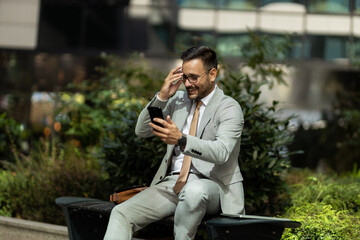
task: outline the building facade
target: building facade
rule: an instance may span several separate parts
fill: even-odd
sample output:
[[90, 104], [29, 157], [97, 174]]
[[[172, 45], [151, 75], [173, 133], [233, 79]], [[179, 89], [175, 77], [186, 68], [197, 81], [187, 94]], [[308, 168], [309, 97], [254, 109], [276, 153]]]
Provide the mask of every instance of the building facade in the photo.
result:
[[286, 108], [299, 112], [313, 123], [321, 118], [321, 110], [330, 106], [338, 87], [358, 86], [358, 69], [350, 64], [360, 57], [360, 0], [136, 0], [0, 0], [0, 49], [3, 53], [1, 70], [0, 84], [10, 88], [16, 85], [8, 67], [11, 59], [8, 54], [21, 52], [21, 56], [15, 54], [18, 62], [27, 61], [24, 65], [33, 70], [31, 84], [36, 85], [33, 89], [40, 91], [55, 91], [54, 86], [64, 86], [75, 79], [84, 78], [89, 71], [89, 59], [95, 58], [103, 51], [124, 56], [134, 51], [141, 52], [154, 63], [159, 63], [154, 67], [166, 66], [167, 71], [178, 59], [178, 53], [186, 47], [196, 44], [205, 44], [214, 47], [222, 56], [231, 58], [241, 62], [241, 45], [248, 37], [249, 30], [266, 34], [275, 39], [287, 34], [294, 44], [289, 55], [282, 57], [293, 64], [293, 68], [289, 69], [289, 88], [276, 88], [272, 94], [265, 89], [264, 100], [271, 101], [274, 95], [286, 104]]

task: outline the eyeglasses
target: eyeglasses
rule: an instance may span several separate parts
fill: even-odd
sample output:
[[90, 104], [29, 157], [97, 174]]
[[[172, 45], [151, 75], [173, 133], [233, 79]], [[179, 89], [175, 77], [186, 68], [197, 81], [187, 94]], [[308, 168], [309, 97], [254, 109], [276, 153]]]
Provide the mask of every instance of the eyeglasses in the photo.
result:
[[200, 75], [196, 76], [198, 75], [194, 75], [186, 76], [187, 75], [183, 74], [183, 80], [181, 80], [185, 83], [187, 79], [190, 83], [195, 83], [210, 71], [211, 69], [206, 71]]

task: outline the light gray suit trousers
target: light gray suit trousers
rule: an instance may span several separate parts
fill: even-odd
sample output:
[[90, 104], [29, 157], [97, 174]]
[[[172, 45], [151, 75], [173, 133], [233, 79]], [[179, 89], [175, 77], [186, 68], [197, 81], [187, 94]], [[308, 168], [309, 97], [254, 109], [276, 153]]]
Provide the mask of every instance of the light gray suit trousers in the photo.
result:
[[104, 240], [131, 240], [133, 233], [143, 228], [149, 224], [169, 216], [174, 215], [174, 236], [176, 240], [194, 239], [198, 227], [205, 214], [215, 214], [219, 212], [220, 206], [219, 193], [217, 185], [213, 182], [207, 179], [200, 178], [198, 175], [190, 174], [187, 184], [178, 195], [174, 193], [173, 188], [177, 179], [178, 175], [168, 176], [162, 182], [143, 191], [125, 202], [114, 207], [111, 213], [107, 231]]

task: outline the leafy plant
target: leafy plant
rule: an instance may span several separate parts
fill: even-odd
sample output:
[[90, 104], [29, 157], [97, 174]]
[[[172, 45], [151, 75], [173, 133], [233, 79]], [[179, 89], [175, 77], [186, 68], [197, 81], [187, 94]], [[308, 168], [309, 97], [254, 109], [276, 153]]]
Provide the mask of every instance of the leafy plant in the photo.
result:
[[6, 191], [9, 183], [9, 179], [12, 178], [11, 173], [6, 171], [0, 170], [0, 216], [5, 216], [10, 217], [12, 213], [11, 204], [11, 200], [9, 196], [9, 193]]
[[143, 98], [152, 96], [162, 83], [163, 76], [159, 77], [160, 73], [148, 67], [144, 60], [136, 56], [127, 61], [111, 56], [104, 55], [103, 58], [106, 64], [97, 68], [103, 74], [100, 80], [91, 82], [87, 81], [80, 84], [69, 86], [71, 91], [58, 95], [59, 105], [56, 120], [61, 123], [62, 131], [58, 133], [64, 141], [74, 139], [78, 141], [82, 147], [95, 145], [99, 147], [98, 156], [101, 160], [102, 168], [111, 176], [108, 180], [108, 184], [114, 189], [137, 184], [149, 183], [152, 178], [165, 147], [158, 139], [142, 139], [135, 136], [134, 130], [138, 114], [148, 101]]
[[107, 199], [108, 195], [106, 191], [107, 188], [104, 182], [108, 175], [100, 172], [100, 167], [97, 159], [90, 155], [82, 152], [77, 148], [68, 144], [63, 147], [59, 147], [54, 140], [52, 143], [48, 142], [44, 142], [38, 149], [31, 151], [30, 157], [22, 156], [20, 160], [13, 163], [4, 163], [7, 170], [1, 170], [0, 175], [2, 180], [0, 186], [2, 191], [0, 193], [1, 206], [0, 211], [6, 214], [27, 219], [58, 224], [64, 224], [64, 218], [61, 208], [55, 204], [55, 198], [62, 196], [68, 196], [91, 197], [103, 199]]
[[0, 160], [13, 161], [19, 159], [18, 151], [21, 147], [22, 143], [26, 143], [29, 133], [29, 131], [25, 129], [25, 127], [17, 122], [12, 118], [7, 117], [6, 113], [0, 114]]
[[104, 137], [101, 144], [102, 164], [105, 170], [111, 177], [109, 180], [112, 186], [119, 188], [134, 185], [147, 183], [149, 184], [165, 152], [165, 146], [159, 139], [155, 138], [145, 139], [137, 137], [134, 132], [135, 127], [138, 115], [143, 106], [138, 103], [132, 106], [138, 109], [133, 111], [130, 108], [120, 104], [116, 110], [111, 111], [111, 114], [113, 121], [105, 126]]
[[360, 182], [359, 178], [355, 177], [348, 176], [340, 177], [329, 177], [322, 175], [317, 176], [312, 176], [307, 179], [304, 183], [300, 184], [296, 184], [292, 187], [296, 190], [292, 195], [292, 205], [298, 206], [305, 202], [312, 203], [320, 202], [326, 205], [331, 205], [334, 210], [339, 211], [343, 211], [345, 210], [351, 213], [358, 213], [360, 204]]
[[360, 239], [360, 217], [359, 210], [360, 182], [357, 174], [348, 174], [341, 176], [334, 175], [330, 176], [312, 173], [306, 170], [291, 172], [288, 177], [293, 179], [294, 175], [297, 183], [292, 184], [291, 205], [283, 216], [292, 220], [301, 222], [302, 226], [296, 229], [286, 230], [282, 239], [290, 240], [291, 239], [354, 239]]
[[64, 141], [72, 139], [79, 141], [80, 146], [93, 146], [97, 144], [102, 140], [105, 126], [111, 125], [115, 117], [121, 117], [115, 113], [120, 107], [122, 112], [126, 111], [130, 112], [139, 110], [140, 106], [146, 102], [145, 97], [152, 97], [156, 88], [161, 86], [162, 82], [160, 81], [159, 72], [148, 67], [143, 59], [136, 55], [132, 56], [128, 61], [123, 60], [112, 55], [103, 55], [104, 64], [96, 69], [103, 75], [99, 80], [85, 81], [79, 84], [69, 84], [69, 92], [62, 92], [56, 95], [55, 100], [58, 104], [55, 121], [60, 122], [63, 130], [59, 133]]
[[354, 239], [352, 240], [360, 239], [360, 218], [350, 214], [346, 210], [340, 211], [334, 210], [332, 206], [320, 203], [306, 203], [293, 207], [286, 215], [292, 220], [301, 222], [302, 224], [300, 228], [292, 229], [286, 229], [282, 237], [283, 240], [306, 240], [310, 239], [329, 240], [343, 240]]
[[[245, 43], [243, 56], [246, 56], [244, 63], [239, 70], [232, 70], [225, 66], [224, 77], [221, 83], [226, 94], [232, 97], [239, 102], [243, 111], [245, 124], [241, 140], [242, 142], [239, 160], [240, 165], [244, 178], [244, 184], [248, 213], [269, 214], [279, 211], [280, 198], [286, 193], [287, 186], [283, 178], [290, 166], [290, 161], [289, 156], [296, 152], [290, 153], [287, 149], [287, 145], [292, 142], [293, 136], [288, 129], [290, 117], [284, 120], [279, 119], [275, 115], [278, 109], [278, 102], [274, 100], [271, 106], [267, 106], [258, 100], [261, 94], [261, 87], [267, 87], [271, 88], [275, 84], [285, 84], [284, 76], [284, 72], [280, 65], [273, 63], [281, 49], [286, 50], [286, 48], [282, 48], [283, 43], [279, 46], [266, 36], [257, 35], [253, 33], [250, 33], [249, 41]], [[280, 50], [274, 53], [274, 49]]]
[[125, 91], [130, 97], [135, 98], [141, 99], [143, 98], [148, 99], [153, 97], [153, 96], [160, 88], [166, 75], [163, 73], [151, 67], [143, 56], [138, 54], [134, 53], [126, 60], [120, 58], [114, 55], [102, 55], [102, 59], [106, 62], [104, 65], [98, 67], [98, 71], [103, 74], [100, 82], [106, 87], [109, 83], [112, 87], [116, 86], [112, 83], [116, 82], [117, 86], [114, 90], [122, 89], [123, 93]]

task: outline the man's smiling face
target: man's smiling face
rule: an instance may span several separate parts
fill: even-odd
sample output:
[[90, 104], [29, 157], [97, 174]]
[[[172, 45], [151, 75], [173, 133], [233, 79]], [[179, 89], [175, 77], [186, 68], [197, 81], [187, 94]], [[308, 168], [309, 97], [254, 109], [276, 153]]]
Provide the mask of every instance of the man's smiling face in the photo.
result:
[[[215, 81], [217, 72], [215, 68], [209, 69], [205, 68], [201, 59], [195, 59], [183, 62], [182, 69], [184, 76], [184, 84], [186, 88], [189, 98], [193, 100], [200, 99], [205, 97], [212, 92], [215, 86]], [[197, 78], [197, 82], [192, 83], [186, 78], [191, 78], [193, 79]]]

